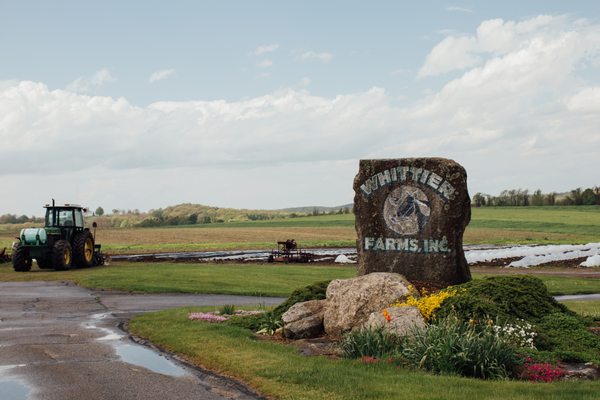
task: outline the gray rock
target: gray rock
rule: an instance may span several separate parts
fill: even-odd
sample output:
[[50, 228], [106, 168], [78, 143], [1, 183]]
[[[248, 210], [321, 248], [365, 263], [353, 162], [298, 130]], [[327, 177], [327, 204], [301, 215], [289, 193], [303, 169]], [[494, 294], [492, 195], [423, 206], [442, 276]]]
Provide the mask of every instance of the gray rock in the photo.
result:
[[323, 322], [324, 306], [327, 300], [311, 300], [311, 301], [296, 303], [285, 312], [282, 316], [282, 320], [284, 324], [283, 329], [284, 336], [291, 339], [312, 338], [317, 336], [323, 333]]
[[374, 273], [350, 279], [332, 281], [327, 288], [326, 295], [327, 302], [324, 314], [324, 328], [326, 333], [333, 338], [339, 338], [344, 333], [361, 327], [368, 318], [371, 313], [383, 310], [396, 300], [405, 298], [410, 292], [408, 288], [409, 284], [403, 276], [393, 273]]
[[411, 331], [416, 328], [420, 328], [425, 326], [425, 322], [423, 317], [417, 307], [391, 307], [385, 308], [389, 317], [389, 321], [384, 315], [383, 310], [372, 313], [365, 324], [364, 327], [368, 329], [376, 329], [381, 327], [387, 332], [399, 336], [405, 336], [410, 335]]
[[592, 363], [573, 363], [565, 365], [565, 380], [596, 380], [600, 378], [600, 368]]
[[470, 220], [470, 199], [466, 183], [467, 175], [463, 167], [451, 160], [440, 158], [407, 158], [399, 159], [361, 160], [354, 182], [354, 211], [356, 218], [358, 265], [358, 274], [363, 275], [375, 272], [395, 272], [403, 275], [410, 281], [428, 282], [433, 286], [441, 287], [466, 282], [472, 278], [463, 251], [463, 233]]

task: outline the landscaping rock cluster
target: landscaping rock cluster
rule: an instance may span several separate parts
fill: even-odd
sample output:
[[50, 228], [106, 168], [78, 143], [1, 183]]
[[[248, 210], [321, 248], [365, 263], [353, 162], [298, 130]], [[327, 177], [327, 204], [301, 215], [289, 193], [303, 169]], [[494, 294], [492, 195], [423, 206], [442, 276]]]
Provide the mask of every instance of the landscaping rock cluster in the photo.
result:
[[[281, 316], [285, 326], [283, 330], [285, 337], [293, 339], [310, 338], [326, 333], [331, 339], [340, 339], [344, 333], [357, 329], [379, 325], [392, 333], [403, 335], [407, 333], [412, 327], [424, 325], [424, 321], [417, 308], [411, 307], [394, 308], [388, 309], [389, 305], [395, 301], [403, 299], [410, 295], [409, 283], [401, 274], [378, 272], [350, 279], [332, 281], [327, 288], [325, 300], [315, 300], [297, 303], [291, 307]], [[385, 318], [382, 311], [387, 309], [393, 316], [393, 322]]]

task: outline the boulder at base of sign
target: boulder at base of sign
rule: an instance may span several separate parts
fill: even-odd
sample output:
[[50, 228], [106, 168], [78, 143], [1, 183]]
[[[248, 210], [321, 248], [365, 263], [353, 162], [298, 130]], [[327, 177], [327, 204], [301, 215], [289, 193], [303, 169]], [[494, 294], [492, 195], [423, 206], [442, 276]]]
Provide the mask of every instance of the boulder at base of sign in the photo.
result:
[[284, 336], [290, 339], [312, 338], [320, 335], [323, 331], [323, 319], [324, 307], [326, 300], [312, 300], [304, 302], [296, 303], [291, 307], [282, 315], [283, 327], [283, 332]]
[[462, 166], [451, 160], [440, 158], [407, 158], [400, 159], [361, 160], [354, 182], [354, 211], [356, 219], [358, 266], [359, 276], [375, 272], [393, 272], [401, 274], [419, 286], [441, 287], [466, 282], [472, 278], [463, 251], [463, 233], [470, 220], [470, 199], [467, 188], [467, 174]]
[[408, 306], [404, 307], [391, 307], [385, 308], [385, 315], [383, 310], [372, 313], [365, 324], [364, 327], [368, 329], [374, 329], [383, 328], [384, 331], [397, 336], [410, 336], [415, 328], [421, 328], [426, 325], [423, 316], [417, 307]]
[[401, 275], [393, 273], [374, 273], [354, 278], [341, 280], [334, 280], [328, 285], [326, 293], [326, 302], [323, 322], [325, 331], [331, 338], [339, 338], [344, 333], [361, 327], [373, 312], [380, 312], [396, 300], [403, 299], [410, 294], [409, 283]]

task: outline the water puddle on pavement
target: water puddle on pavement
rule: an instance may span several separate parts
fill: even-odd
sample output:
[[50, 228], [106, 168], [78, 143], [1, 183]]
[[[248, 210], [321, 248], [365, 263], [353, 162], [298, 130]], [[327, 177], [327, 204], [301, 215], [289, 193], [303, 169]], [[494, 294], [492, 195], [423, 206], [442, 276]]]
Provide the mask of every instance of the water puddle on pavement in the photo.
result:
[[117, 344], [115, 347], [117, 353], [124, 362], [140, 366], [155, 372], [171, 376], [178, 377], [189, 375], [185, 370], [164, 357], [147, 348], [133, 344]]
[[90, 317], [91, 321], [86, 321], [83, 325], [86, 329], [97, 330], [105, 333], [105, 335], [95, 340], [102, 341], [114, 341], [122, 339], [125, 336], [114, 332], [114, 330], [96, 325], [96, 321], [101, 321], [112, 316], [109, 314], [103, 313], [101, 314], [95, 314]]
[[108, 313], [92, 314], [89, 320], [84, 322], [83, 325], [86, 329], [96, 330], [105, 334], [104, 336], [94, 339], [107, 344], [113, 347], [123, 362], [143, 367], [154, 372], [175, 377], [185, 376], [190, 374], [176, 364], [152, 350], [141, 345], [132, 343], [128, 340], [127, 335], [121, 334], [110, 328], [104, 327], [99, 325], [105, 323], [114, 317]]
[[8, 365], [6, 366], [0, 366], [0, 399], [22, 400], [26, 400], [28, 398], [31, 391], [31, 388], [22, 381], [18, 379], [13, 378], [9, 375], [6, 374], [6, 372], [16, 367], [23, 366], [25, 365]]

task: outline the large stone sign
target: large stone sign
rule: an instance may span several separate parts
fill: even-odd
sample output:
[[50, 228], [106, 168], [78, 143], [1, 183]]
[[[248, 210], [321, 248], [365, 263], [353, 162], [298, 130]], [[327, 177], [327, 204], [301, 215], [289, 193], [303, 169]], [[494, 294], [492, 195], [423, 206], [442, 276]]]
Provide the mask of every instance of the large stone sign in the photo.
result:
[[410, 281], [428, 282], [436, 286], [445, 286], [470, 280], [471, 276], [463, 251], [463, 233], [470, 220], [470, 198], [468, 193], [464, 168], [452, 160], [440, 158], [408, 158], [400, 159], [361, 160], [358, 173], [354, 181], [354, 211], [356, 218], [358, 261], [358, 274], [362, 275], [374, 272], [395, 272], [403, 275]]

